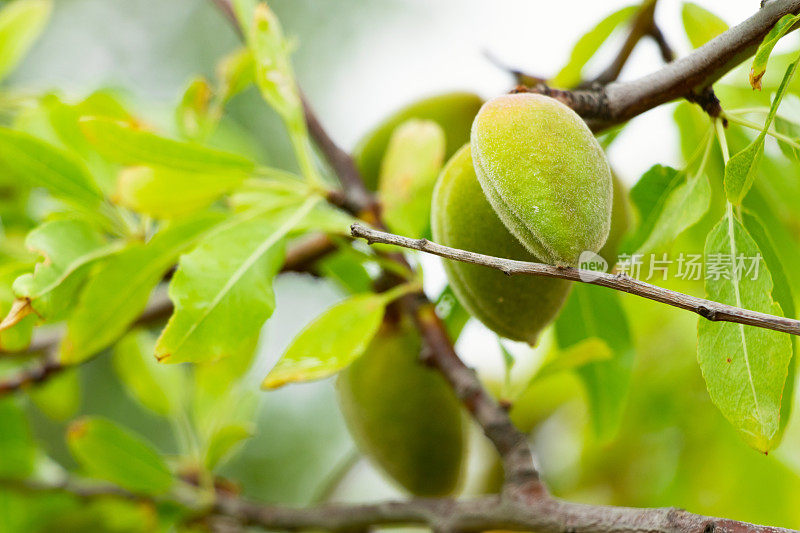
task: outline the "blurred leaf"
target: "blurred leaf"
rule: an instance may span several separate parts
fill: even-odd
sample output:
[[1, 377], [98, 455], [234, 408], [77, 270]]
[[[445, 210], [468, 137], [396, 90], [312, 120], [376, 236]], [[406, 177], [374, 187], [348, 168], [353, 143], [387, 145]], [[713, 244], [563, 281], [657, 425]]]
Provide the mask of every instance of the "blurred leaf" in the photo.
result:
[[448, 284], [442, 291], [436, 301], [436, 313], [443, 322], [448, 333], [450, 340], [455, 344], [459, 337], [470, 316], [469, 312], [465, 309], [456, 296], [451, 286]]
[[800, 15], [787, 14], [780, 19], [765, 37], [757, 50], [753, 60], [749, 77], [750, 85], [755, 89], [761, 90], [761, 79], [764, 75], [766, 71], [768, 61], [773, 49], [777, 43], [800, 19]]
[[31, 47], [44, 28], [52, 10], [52, 0], [17, 0], [4, 6], [0, 12], [0, 80], [4, 79], [18, 64]]
[[317, 267], [322, 275], [337, 282], [340, 286], [350, 294], [357, 294], [369, 292], [372, 287], [372, 280], [363, 263], [365, 259], [353, 251], [348, 247], [328, 256], [317, 262]]
[[295, 85], [294, 75], [289, 56], [289, 47], [278, 19], [265, 3], [254, 4], [250, 0], [234, 1], [234, 7], [240, 24], [253, 57], [255, 81], [265, 99], [281, 116], [286, 123], [290, 126], [290, 130], [297, 128], [305, 128], [301, 101]]
[[664, 207], [670, 195], [678, 186], [683, 173], [671, 167], [660, 165], [654, 165], [642, 175], [630, 191], [630, 199], [638, 214], [638, 224], [635, 231], [628, 235], [623, 244], [623, 249], [632, 253], [638, 250], [653, 232], [657, 222], [664, 211]]
[[205, 465], [208, 470], [213, 470], [223, 462], [228, 456], [234, 452], [236, 447], [241, 444], [244, 440], [252, 436], [253, 432], [250, 424], [240, 424], [225, 425], [214, 432], [210, 440], [205, 456]]
[[119, 173], [114, 201], [132, 210], [158, 218], [172, 218], [198, 210], [209, 205], [220, 196], [241, 184], [246, 175], [239, 173], [208, 174], [182, 171], [163, 167], [136, 166], [124, 169]]
[[294, 339], [275, 367], [271, 370], [264, 380], [262, 387], [270, 389], [277, 388], [289, 383], [315, 380], [330, 376], [347, 367], [363, 353], [378, 330], [381, 324], [387, 299], [383, 294], [368, 294], [354, 296], [337, 304], [318, 317], [303, 329]]
[[177, 271], [170, 285], [170, 297], [175, 306], [175, 311], [157, 342], [156, 357], [161, 361], [172, 363], [188, 361], [211, 361], [254, 349], [263, 323], [271, 316], [275, 306], [272, 280], [280, 269], [284, 258], [285, 237], [313, 208], [318, 200], [313, 198], [298, 207], [235, 218], [204, 239], [193, 252], [182, 257]]
[[618, 293], [604, 288], [585, 284], [575, 284], [564, 308], [555, 323], [557, 341], [562, 350], [566, 350], [590, 338], [596, 338], [605, 342], [612, 352], [612, 357], [608, 360], [589, 362], [578, 368], [577, 372], [586, 388], [594, 433], [602, 440], [609, 440], [618, 430], [627, 396], [634, 359], [634, 350], [626, 314], [620, 303]]
[[686, 181], [674, 187], [670, 186], [664, 189], [662, 199], [655, 208], [648, 212], [648, 222], [655, 220], [650, 233], [642, 244], [638, 247], [637, 252], [642, 253], [658, 250], [674, 241], [681, 233], [701, 220], [710, 207], [711, 197], [711, 187], [705, 171], [705, 164], [710, 153], [713, 137], [711, 137], [702, 162], [699, 168], [690, 174], [685, 171], [679, 173], [681, 178], [686, 175]]
[[255, 81], [255, 65], [252, 53], [248, 47], [244, 47], [232, 52], [219, 63], [217, 69], [217, 76], [221, 86], [219, 90], [221, 99], [223, 103], [242, 91]]
[[0, 443], [0, 478], [25, 478], [33, 471], [36, 449], [26, 416], [14, 397], [0, 399]]
[[17, 297], [27, 302], [41, 318], [47, 321], [58, 320], [68, 313], [94, 262], [121, 250], [124, 245], [120, 242], [108, 243], [99, 232], [83, 221], [66, 219], [47, 222], [31, 231], [26, 238], [26, 247], [42, 255], [42, 261], [37, 264], [33, 273], [27, 273], [15, 280], [13, 288]]
[[209, 135], [215, 125], [218, 118], [212, 109], [213, 91], [207, 80], [202, 77], [197, 77], [190, 82], [176, 110], [176, 120], [179, 132], [185, 138], [197, 141], [202, 141]]
[[340, 209], [334, 207], [326, 203], [320, 203], [301, 221], [295, 227], [294, 232], [305, 232], [312, 231], [347, 237], [350, 237], [350, 226], [354, 223], [359, 222], [359, 219]]
[[84, 118], [79, 122], [83, 133], [99, 152], [111, 160], [130, 166], [141, 165], [160, 166], [179, 171], [207, 174], [237, 174], [247, 175], [255, 169], [255, 163], [239, 155], [212, 149], [196, 143], [173, 140], [138, 128], [128, 123], [104, 118]]
[[[712, 400], [749, 445], [762, 452], [767, 452], [777, 445], [780, 435], [780, 419], [781, 399], [792, 354], [792, 345], [789, 335], [765, 329], [728, 322], [713, 322], [700, 317], [698, 331], [698, 359]], [[727, 261], [719, 265], [721, 269], [727, 265], [729, 270], [710, 274], [707, 263], [705, 284], [707, 297], [714, 301], [783, 317], [781, 306], [772, 299], [773, 281], [756, 243], [730, 209], [708, 235], [705, 250], [706, 261], [728, 257]], [[756, 259], [751, 275], [737, 267], [741, 256], [743, 262]]]
[[[794, 295], [785, 267], [778, 254], [775, 244], [766, 227], [756, 214], [747, 210], [743, 210], [742, 217], [743, 224], [757, 245], [762, 254], [767, 268], [772, 276], [773, 284], [772, 294], [774, 299], [781, 307], [786, 317], [797, 318]], [[792, 352], [792, 358], [788, 368], [788, 373], [781, 399], [780, 431], [779, 440], [788, 423], [794, 403], [797, 356], [797, 337], [791, 334]]]
[[789, 82], [795, 73], [800, 59], [799, 55], [787, 69], [780, 85], [774, 98], [763, 128], [757, 137], [748, 147], [731, 157], [725, 166], [724, 185], [728, 200], [735, 205], [740, 204], [752, 185], [756, 175], [758, 166], [764, 151], [765, 138], [787, 89]]
[[109, 481], [134, 492], [150, 494], [160, 494], [170, 489], [174, 481], [173, 477], [157, 450], [141, 437], [109, 420], [97, 417], [84, 417], [72, 423], [67, 431], [67, 440], [70, 450], [75, 458], [92, 476]]
[[714, 14], [702, 7], [692, 2], [684, 2], [682, 8], [681, 16], [686, 33], [693, 48], [698, 48], [718, 35], [730, 28], [726, 22]]
[[594, 337], [589, 337], [578, 342], [561, 351], [554, 357], [544, 364], [538, 371], [534, 377], [534, 380], [545, 378], [557, 373], [562, 372], [576, 370], [590, 363], [611, 360], [613, 356], [612, 350], [603, 339]]
[[71, 155], [28, 134], [6, 128], [0, 126], [0, 171], [32, 185], [46, 188], [54, 196], [69, 203], [75, 208], [90, 212], [96, 211], [101, 205], [102, 195], [93, 182], [84, 165]]
[[71, 419], [80, 410], [81, 394], [80, 377], [76, 368], [60, 372], [56, 375], [50, 377], [44, 382], [29, 389], [28, 394], [35, 405], [50, 418], [57, 421], [63, 421]]
[[209, 213], [171, 223], [162, 229], [147, 243], [136, 243], [113, 257], [99, 268], [89, 280], [67, 324], [67, 331], [60, 348], [60, 358], [65, 363], [75, 363], [85, 360], [111, 344], [124, 333], [144, 309], [152, 290], [181, 254], [195, 243], [198, 237], [221, 219], [217, 214]]
[[413, 238], [420, 238], [426, 233], [430, 225], [431, 199], [435, 183], [444, 161], [445, 149], [445, 132], [436, 122], [412, 119], [401, 124], [393, 133], [383, 159], [380, 174], [378, 192], [382, 203], [384, 220], [391, 231]]
[[182, 406], [186, 389], [184, 368], [159, 365], [155, 357], [155, 338], [146, 330], [138, 329], [128, 333], [114, 346], [113, 365], [117, 375], [128, 391], [140, 404], [163, 417], [177, 412]]
[[[0, 314], [4, 317], [11, 312], [16, 302], [16, 297], [11, 287], [14, 280], [21, 275], [30, 271], [33, 266], [26, 261], [10, 261], [0, 266]], [[22, 319], [15, 325], [0, 331], [0, 352], [14, 352], [21, 351], [27, 348], [31, 341], [34, 326], [37, 320], [36, 315], [32, 313]]]
[[638, 10], [640, 6], [627, 6], [611, 14], [599, 22], [595, 27], [580, 38], [573, 48], [568, 62], [551, 81], [551, 85], [555, 87], [574, 87], [582, 81], [583, 68], [618, 27], [628, 21]]
[[[793, 139], [796, 144], [800, 144], [800, 125], [785, 119], [779, 116], [775, 116], [775, 131], [780, 134], [784, 135]], [[793, 159], [796, 161], [800, 161], [800, 149], [780, 139], [776, 139], [780, 149], [785, 156]]]

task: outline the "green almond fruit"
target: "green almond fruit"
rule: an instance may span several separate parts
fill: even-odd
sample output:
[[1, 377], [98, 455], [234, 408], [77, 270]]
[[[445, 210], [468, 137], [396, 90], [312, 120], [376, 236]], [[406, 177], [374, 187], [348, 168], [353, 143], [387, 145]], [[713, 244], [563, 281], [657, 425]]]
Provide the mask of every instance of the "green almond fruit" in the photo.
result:
[[[483, 266], [445, 260], [444, 265], [450, 284], [462, 305], [485, 325], [503, 337], [535, 344], [541, 330], [552, 321], [565, 301], [570, 289], [570, 282], [558, 279], [528, 276], [508, 276], [500, 271]], [[500, 257], [524, 261], [540, 261], [510, 233], [488, 201], [478, 181], [473, 165], [470, 148], [468, 144], [453, 156], [442, 171], [435, 189], [432, 212], [432, 232], [435, 241], [447, 246]]]
[[450, 388], [436, 371], [423, 365], [419, 359], [422, 344], [420, 336], [410, 322], [405, 321], [394, 324], [386, 323], [362, 356], [338, 376], [337, 387], [340, 406], [349, 429], [361, 451], [381, 470], [411, 493], [420, 496], [443, 496], [451, 493], [458, 487], [462, 472], [465, 452], [465, 430], [459, 402]]
[[610, 227], [612, 200], [612, 181], [610, 169], [603, 150], [585, 123], [575, 112], [555, 99], [541, 95], [524, 93], [497, 97], [483, 105], [472, 126], [471, 139], [473, 161], [480, 184], [488, 199], [508, 229], [536, 256], [545, 262], [561, 266], [576, 265], [583, 251], [598, 252], [606, 241]]
[[426, 98], [413, 103], [395, 112], [367, 134], [357, 145], [354, 151], [354, 160], [369, 190], [377, 190], [381, 164], [392, 134], [399, 125], [410, 119], [430, 120], [436, 122], [445, 131], [446, 145], [445, 159], [449, 157], [469, 140], [471, 124], [484, 101], [478, 95], [466, 92], [453, 92]]

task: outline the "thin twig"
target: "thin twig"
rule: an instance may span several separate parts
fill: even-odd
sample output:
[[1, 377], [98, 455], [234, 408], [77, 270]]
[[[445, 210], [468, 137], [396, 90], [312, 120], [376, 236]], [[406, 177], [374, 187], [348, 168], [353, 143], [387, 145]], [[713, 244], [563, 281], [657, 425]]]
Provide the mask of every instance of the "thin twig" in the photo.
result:
[[634, 279], [624, 274], [613, 274], [567, 267], [560, 267], [540, 263], [519, 261], [495, 257], [453, 248], [434, 243], [426, 239], [413, 239], [371, 229], [359, 224], [355, 224], [350, 228], [353, 236], [365, 239], [369, 243], [383, 243], [421, 251], [445, 258], [488, 267], [501, 271], [508, 275], [530, 275], [557, 278], [597, 285], [642, 297], [693, 312], [709, 320], [738, 323], [796, 335], [800, 335], [800, 321], [748, 310], [677, 292]]

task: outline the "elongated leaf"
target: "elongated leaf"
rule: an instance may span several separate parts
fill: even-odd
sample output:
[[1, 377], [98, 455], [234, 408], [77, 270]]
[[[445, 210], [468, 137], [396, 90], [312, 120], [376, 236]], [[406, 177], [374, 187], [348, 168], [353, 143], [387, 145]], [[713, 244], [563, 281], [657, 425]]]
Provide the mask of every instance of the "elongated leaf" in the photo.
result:
[[103, 118], [85, 118], [80, 123], [83, 133], [99, 152], [111, 160], [130, 166], [141, 165], [160, 166], [180, 171], [210, 174], [228, 174], [233, 173], [248, 174], [254, 170], [255, 164], [247, 159], [238, 155], [206, 147], [199, 144], [169, 139], [150, 132], [139, 129], [129, 123]]
[[149, 332], [142, 330], [134, 330], [121, 339], [114, 348], [113, 361], [114, 368], [120, 380], [136, 400], [151, 411], [163, 416], [175, 413], [181, 408], [186, 392], [184, 368], [159, 365], [154, 356], [155, 339]]
[[[698, 360], [712, 400], [749, 445], [762, 452], [767, 452], [776, 446], [780, 435], [781, 399], [792, 354], [792, 346], [789, 335], [755, 327], [731, 323], [713, 322], [700, 318], [698, 333]], [[707, 266], [705, 286], [708, 299], [756, 311], [782, 316], [781, 306], [772, 299], [773, 280], [757, 245], [730, 208], [727, 213], [708, 235], [705, 248]], [[726, 272], [722, 267], [710, 274], [708, 261], [727, 258], [720, 266], [730, 265]], [[756, 269], [750, 274], [742, 269], [736, 270], [741, 258], [742, 267]]]
[[582, 36], [577, 42], [573, 48], [568, 62], [562, 69], [551, 81], [552, 85], [558, 87], [572, 87], [581, 82], [583, 68], [613, 33], [616, 29], [630, 19], [638, 11], [638, 6], [628, 6], [613, 13], [602, 20], [591, 30]]
[[46, 188], [54, 196], [84, 210], [96, 210], [102, 201], [102, 195], [93, 182], [84, 165], [69, 154], [28, 134], [6, 128], [0, 126], [0, 171], [29, 184]]
[[243, 173], [209, 174], [187, 172], [159, 167], [138, 166], [126, 168], [119, 174], [114, 201], [135, 211], [159, 218], [171, 218], [183, 215], [207, 206], [223, 194], [241, 184], [245, 177]]
[[65, 421], [73, 418], [80, 408], [81, 397], [80, 377], [76, 368], [59, 372], [58, 374], [48, 378], [44, 383], [39, 384], [28, 391], [30, 398], [39, 409], [50, 418], [57, 421]]
[[753, 61], [749, 77], [750, 85], [755, 89], [761, 89], [761, 80], [765, 73], [770, 55], [776, 44], [800, 19], [800, 15], [795, 15], [787, 14], [781, 18], [765, 37], [756, 52]]
[[557, 356], [545, 363], [538, 371], [534, 377], [534, 380], [539, 380], [560, 372], [576, 370], [587, 364], [600, 361], [606, 361], [612, 359], [613, 353], [611, 349], [603, 339], [593, 337], [589, 337], [572, 345], [568, 348], [558, 353]]
[[109, 481], [129, 490], [139, 493], [158, 494], [166, 492], [174, 484], [174, 479], [167, 466], [157, 451], [143, 438], [127, 429], [121, 427], [109, 420], [97, 417], [86, 417], [72, 423], [68, 429], [67, 440], [71, 452], [76, 459], [90, 475]]
[[222, 102], [226, 102], [234, 96], [242, 91], [255, 81], [255, 65], [252, 53], [248, 47], [244, 47], [231, 53], [220, 61], [217, 67], [217, 75], [221, 86], [219, 90]]
[[463, 329], [470, 318], [469, 312], [465, 309], [456, 296], [451, 286], [447, 285], [442, 291], [436, 301], [436, 313], [443, 322], [445, 326], [451, 341], [455, 343], [458, 339]]
[[568, 349], [590, 338], [602, 339], [612, 351], [611, 359], [587, 363], [576, 370], [586, 388], [593, 428], [598, 437], [604, 440], [612, 437], [618, 429], [627, 396], [634, 356], [633, 345], [625, 312], [620, 303], [618, 293], [600, 287], [577, 283], [555, 324], [558, 344], [562, 349]]
[[242, 442], [253, 435], [253, 429], [250, 424], [238, 423], [223, 426], [213, 433], [206, 451], [205, 458], [205, 467], [212, 471], [228, 458]]
[[0, 400], [0, 421], [2, 421], [2, 431], [0, 431], [0, 478], [25, 478], [33, 471], [36, 450], [28, 423], [25, 415], [16, 399], [12, 397], [7, 397]]
[[135, 244], [117, 254], [103, 265], [88, 282], [67, 324], [67, 332], [60, 348], [60, 359], [66, 363], [78, 363], [107, 347], [122, 335], [145, 307], [151, 292], [166, 272], [175, 262], [179, 255], [195, 243], [198, 237], [220, 220], [218, 215], [211, 213], [172, 223], [160, 231], [146, 244]]
[[798, 149], [796, 145], [800, 145], [800, 125], [785, 119], [779, 116], [775, 116], [775, 128], [776, 132], [789, 137], [795, 141], [795, 145], [792, 145], [780, 139], [777, 139], [778, 144], [782, 152], [785, 156], [793, 159], [796, 161], [800, 161], [800, 149]]
[[56, 320], [63, 317], [66, 311], [70, 309], [79, 290], [88, 275], [89, 269], [93, 263], [122, 249], [122, 243], [107, 243], [100, 234], [86, 222], [78, 220], [58, 220], [45, 223], [31, 231], [26, 239], [26, 247], [42, 255], [44, 261], [39, 263], [33, 273], [26, 274], [15, 280], [13, 288], [17, 297], [26, 301], [43, 320]]
[[714, 14], [702, 7], [692, 2], [684, 2], [681, 13], [685, 31], [693, 48], [698, 48], [715, 37], [728, 29], [728, 24], [723, 20]]
[[302, 105], [295, 84], [294, 75], [289, 56], [289, 46], [278, 19], [265, 3], [254, 4], [248, 0], [234, 2], [237, 17], [243, 30], [254, 61], [255, 81], [266, 101], [279, 113], [286, 123], [299, 128], [305, 128], [302, 119]]
[[774, 98], [763, 128], [754, 141], [744, 149], [730, 158], [725, 167], [724, 180], [725, 189], [728, 200], [735, 205], [739, 205], [753, 184], [764, 149], [765, 137], [777, 113], [778, 108], [787, 90], [790, 81], [794, 75], [800, 62], [800, 56], [798, 56], [787, 69]]
[[[790, 282], [784, 266], [777, 252], [774, 242], [762, 221], [754, 212], [743, 210], [743, 224], [759, 247], [773, 280], [773, 298], [781, 307], [786, 317], [797, 318], [793, 289]], [[795, 335], [790, 336], [792, 345], [792, 358], [788, 369], [788, 373], [781, 400], [781, 421], [780, 428], [781, 436], [788, 423], [794, 405], [794, 401], [797, 355], [797, 339]]]
[[[35, 312], [21, 318], [14, 326], [3, 328], [0, 324], [0, 352], [14, 352], [21, 351], [27, 348], [31, 341], [34, 326], [37, 320]], [[31, 265], [23, 261], [13, 261], [0, 266], [0, 315], [6, 317], [19, 303], [11, 288], [13, 281], [21, 275], [30, 271]]]
[[322, 259], [317, 263], [317, 267], [322, 275], [327, 278], [335, 281], [345, 290], [350, 294], [357, 294], [371, 291], [372, 280], [368, 272], [364, 266], [364, 258], [359, 255], [350, 248], [343, 248], [343, 249]]
[[389, 228], [396, 233], [413, 238], [419, 238], [424, 236], [430, 225], [431, 200], [434, 186], [444, 160], [445, 152], [445, 133], [435, 121], [424, 121], [411, 119], [398, 126], [391, 138], [381, 166], [378, 191], [382, 202], [384, 219]]
[[183, 257], [170, 285], [170, 297], [175, 306], [175, 311], [156, 345], [156, 357], [161, 361], [173, 363], [188, 361], [210, 361], [254, 350], [263, 323], [272, 314], [275, 305], [272, 280], [279, 270], [283, 260], [286, 234], [316, 205], [316, 200], [311, 200], [296, 209], [266, 213], [262, 216], [238, 218], [213, 233], [191, 253]]
[[0, 80], [4, 79], [17, 65], [33, 44], [44, 28], [52, 9], [52, 0], [17, 0], [6, 5], [0, 12]]
[[213, 91], [207, 80], [201, 76], [191, 81], [182, 98], [176, 110], [176, 122], [181, 135], [185, 138], [197, 141], [201, 141], [206, 138], [216, 125], [219, 114], [212, 113], [211, 102], [212, 104]]
[[635, 232], [631, 233], [624, 242], [622, 247], [625, 251], [634, 252], [640, 248], [652, 233], [663, 211], [670, 194], [679, 186], [683, 173], [671, 167], [659, 165], [655, 165], [644, 173], [630, 191], [630, 200], [638, 213], [639, 222]]
[[711, 198], [711, 187], [704, 168], [700, 170], [687, 178], [686, 182], [669, 191], [661, 205], [655, 210], [651, 212], [651, 216], [656, 215], [657, 217], [651, 231], [644, 243], [638, 248], [638, 252], [643, 253], [658, 250], [672, 242], [684, 231], [698, 222], [709, 209]]
[[262, 386], [269, 389], [277, 388], [289, 383], [316, 380], [335, 374], [348, 366], [362, 354], [379, 329], [387, 300], [382, 294], [366, 294], [352, 297], [334, 306], [310, 323], [293, 341], [277, 364], [266, 377]]

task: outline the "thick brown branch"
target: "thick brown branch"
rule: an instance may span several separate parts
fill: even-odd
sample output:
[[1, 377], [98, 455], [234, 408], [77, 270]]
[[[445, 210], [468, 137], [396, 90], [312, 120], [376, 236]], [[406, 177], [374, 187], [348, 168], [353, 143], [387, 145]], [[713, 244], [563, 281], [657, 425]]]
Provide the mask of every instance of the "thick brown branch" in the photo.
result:
[[684, 294], [640, 281], [623, 274], [614, 274], [584, 270], [570, 267], [560, 267], [539, 263], [519, 261], [495, 257], [443, 246], [424, 239], [413, 239], [371, 229], [359, 224], [355, 224], [350, 228], [353, 236], [365, 239], [370, 243], [381, 243], [399, 246], [425, 252], [449, 259], [485, 266], [499, 270], [509, 275], [528, 275], [558, 278], [597, 285], [642, 297], [693, 312], [709, 320], [738, 323], [796, 335], [800, 335], [800, 321], [748, 310]]
[[571, 107], [584, 118], [593, 130], [598, 131], [623, 122], [658, 106], [676, 99], [700, 94], [720, 78], [753, 54], [764, 37], [783, 15], [800, 13], [800, 0], [774, 0], [767, 3], [753, 16], [710, 41], [687, 56], [675, 60], [647, 76], [629, 82], [613, 82], [603, 87], [589, 90], [562, 91], [539, 85], [526, 89], [531, 92], [547, 94], [560, 100]]
[[[237, 497], [218, 494], [217, 502], [208, 510], [213, 515], [227, 517], [239, 524], [256, 526], [268, 530], [300, 531], [304, 530], [349, 531], [365, 530], [374, 525], [397, 526], [426, 526], [434, 530], [470, 533], [496, 529], [550, 533], [798, 533], [792, 530], [699, 515], [675, 508], [631, 508], [587, 505], [546, 498], [528, 504], [509, 500], [496, 496], [460, 500], [446, 499], [418, 499], [361, 504], [334, 504], [302, 509], [250, 502]], [[30, 480], [0, 480], [0, 487], [27, 493], [65, 492], [82, 499], [113, 498], [152, 503], [173, 501], [188, 508], [197, 508], [199, 514], [204, 514], [188, 494], [177, 498], [173, 496], [153, 497], [132, 493], [112, 485], [81, 482], [68, 478], [56, 484]]]

